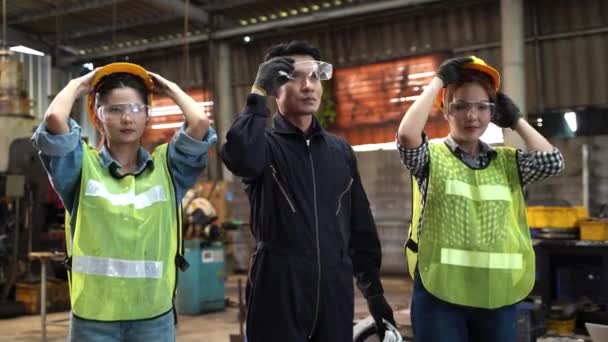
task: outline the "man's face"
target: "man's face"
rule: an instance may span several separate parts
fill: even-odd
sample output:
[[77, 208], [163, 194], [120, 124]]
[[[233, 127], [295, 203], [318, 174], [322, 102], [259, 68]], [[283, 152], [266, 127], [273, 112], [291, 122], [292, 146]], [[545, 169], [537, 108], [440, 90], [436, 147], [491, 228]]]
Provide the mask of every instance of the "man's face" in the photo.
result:
[[312, 115], [318, 110], [323, 90], [321, 81], [313, 71], [315, 67], [315, 63], [305, 63], [315, 61], [312, 56], [304, 55], [293, 55], [288, 57], [295, 59], [295, 69], [293, 73], [293, 79], [288, 80], [287, 82], [277, 89], [275, 96], [279, 110], [282, 114], [290, 116], [299, 116]]

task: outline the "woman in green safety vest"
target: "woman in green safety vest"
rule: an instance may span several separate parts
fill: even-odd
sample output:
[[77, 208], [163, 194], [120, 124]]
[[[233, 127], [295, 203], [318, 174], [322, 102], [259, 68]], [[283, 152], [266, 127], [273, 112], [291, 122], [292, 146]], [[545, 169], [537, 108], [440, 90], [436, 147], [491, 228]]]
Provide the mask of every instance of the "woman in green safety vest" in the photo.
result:
[[[409, 270], [414, 280], [411, 314], [414, 333], [417, 341], [450, 342], [480, 341], [511, 342], [517, 340], [517, 321], [515, 304], [530, 294], [535, 278], [535, 259], [526, 219], [523, 186], [556, 174], [564, 168], [562, 154], [523, 119], [519, 109], [509, 97], [499, 91], [500, 77], [496, 70], [476, 56], [452, 58], [443, 63], [436, 75], [403, 117], [397, 133], [397, 143], [402, 162], [412, 174], [413, 200], [412, 222], [406, 247]], [[500, 127], [517, 132], [526, 145], [528, 152], [508, 147], [492, 147], [480, 139], [491, 122]], [[429, 141], [423, 131], [434, 104], [439, 106], [449, 125], [449, 134], [446, 138]]]
[[[66, 246], [72, 316], [69, 335], [69, 341], [175, 341], [173, 304], [178, 268], [185, 269], [187, 264], [181, 255], [181, 199], [207, 164], [209, 147], [218, 139], [208, 119], [196, 102], [174, 83], [137, 65], [129, 63], [111, 63], [70, 81], [57, 95], [47, 110], [43, 121], [32, 138], [55, 190], [59, 195], [66, 209]], [[141, 146], [140, 141], [151, 116], [152, 90], [170, 97], [182, 110], [186, 121], [168, 144], [162, 144], [149, 153]], [[69, 116], [75, 100], [86, 94], [89, 118], [102, 135], [100, 149], [94, 149], [81, 140], [79, 125]]]

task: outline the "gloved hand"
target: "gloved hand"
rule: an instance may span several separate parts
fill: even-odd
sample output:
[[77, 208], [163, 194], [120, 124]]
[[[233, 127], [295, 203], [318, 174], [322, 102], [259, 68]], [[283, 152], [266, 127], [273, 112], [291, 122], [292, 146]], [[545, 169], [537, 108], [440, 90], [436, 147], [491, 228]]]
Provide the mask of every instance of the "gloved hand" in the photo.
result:
[[491, 119], [491, 122], [502, 128], [513, 128], [520, 117], [522, 117], [521, 113], [517, 105], [506, 95], [499, 91], [496, 98], [496, 111]]
[[437, 77], [439, 77], [443, 82], [445, 87], [450, 84], [456, 82], [460, 78], [463, 67], [465, 64], [473, 62], [473, 59], [470, 57], [457, 57], [446, 60], [442, 63], [437, 73]]
[[395, 320], [393, 315], [393, 311], [383, 295], [375, 295], [367, 299], [368, 309], [375, 322], [377, 334], [383, 341], [387, 328], [382, 321], [382, 318], [386, 320], [394, 326], [396, 326]]
[[288, 81], [288, 78], [280, 73], [279, 72], [280, 70], [290, 75], [294, 70], [294, 59], [290, 57], [275, 57], [260, 64], [254, 84], [254, 86], [265, 91], [267, 95], [271, 94], [279, 87], [283, 84]]

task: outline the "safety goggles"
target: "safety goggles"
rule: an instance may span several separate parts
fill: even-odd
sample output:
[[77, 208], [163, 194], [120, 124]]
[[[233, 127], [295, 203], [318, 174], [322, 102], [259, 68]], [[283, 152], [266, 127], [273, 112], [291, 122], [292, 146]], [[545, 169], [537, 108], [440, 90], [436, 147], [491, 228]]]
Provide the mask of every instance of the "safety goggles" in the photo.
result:
[[473, 101], [457, 100], [449, 103], [448, 108], [448, 114], [455, 116], [464, 116], [468, 114], [472, 110], [479, 114], [486, 114], [493, 115], [495, 112], [495, 104], [491, 102], [487, 101]]
[[307, 79], [314, 81], [322, 80], [328, 80], [332, 78], [333, 68], [332, 64], [326, 62], [313, 60], [315, 61], [302, 61], [294, 63], [294, 71], [290, 74], [284, 71], [279, 71], [279, 74], [284, 76], [290, 80], [303, 81]]
[[149, 114], [148, 106], [144, 104], [134, 103], [123, 103], [119, 104], [103, 105], [97, 108], [97, 114], [101, 120], [119, 120], [124, 118], [128, 113], [133, 118], [140, 118], [144, 117], [147, 118]]

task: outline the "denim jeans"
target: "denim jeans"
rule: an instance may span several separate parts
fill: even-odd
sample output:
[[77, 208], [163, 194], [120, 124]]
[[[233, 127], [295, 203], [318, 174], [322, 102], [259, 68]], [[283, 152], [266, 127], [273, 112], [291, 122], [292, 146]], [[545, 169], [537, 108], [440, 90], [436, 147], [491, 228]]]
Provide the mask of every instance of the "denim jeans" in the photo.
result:
[[149, 341], [168, 342], [175, 342], [175, 331], [173, 310], [159, 317], [147, 320], [133, 321], [104, 322], [87, 320], [76, 317], [72, 315], [70, 325], [68, 341], [73, 342], [145, 342]]
[[462, 306], [443, 301], [434, 296], [424, 288], [417, 270], [415, 274], [411, 311], [412, 325], [416, 342], [512, 342], [517, 341], [517, 312], [515, 304], [495, 309], [485, 309]]

